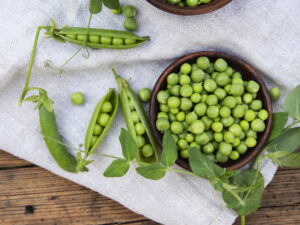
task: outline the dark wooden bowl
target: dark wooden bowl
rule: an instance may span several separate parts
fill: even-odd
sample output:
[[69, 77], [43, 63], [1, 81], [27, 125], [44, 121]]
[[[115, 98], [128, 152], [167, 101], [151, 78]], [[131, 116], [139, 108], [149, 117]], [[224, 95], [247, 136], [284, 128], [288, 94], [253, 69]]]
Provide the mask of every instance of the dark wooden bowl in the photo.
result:
[[161, 0], [146, 0], [150, 3], [156, 7], [164, 11], [175, 14], [180, 15], [194, 15], [208, 13], [216, 10], [224, 6], [233, 0], [214, 0], [210, 3], [194, 7], [181, 7], [167, 3]]
[[[156, 125], [157, 114], [159, 111], [159, 104], [156, 99], [157, 93], [161, 90], [165, 90], [167, 85], [167, 75], [173, 72], [177, 73], [179, 70], [181, 65], [186, 62], [191, 63], [195, 63], [198, 57], [203, 56], [208, 57], [211, 61], [215, 61], [216, 59], [221, 58], [225, 59], [231, 67], [237, 71], [241, 72], [244, 80], [254, 80], [259, 83], [261, 87], [258, 93], [257, 98], [261, 99], [263, 104], [263, 108], [267, 110], [269, 114], [269, 118], [266, 122], [266, 130], [262, 133], [258, 133], [257, 145], [253, 148], [248, 150], [245, 154], [241, 155], [239, 159], [235, 161], [229, 161], [225, 163], [220, 163], [221, 166], [230, 170], [238, 169], [242, 167], [253, 159], [262, 149], [267, 140], [271, 129], [272, 117], [272, 106], [270, 97], [268, 91], [264, 82], [262, 79], [255, 71], [252, 67], [243, 61], [233, 56], [224, 53], [208, 51], [201, 52], [197, 52], [186, 55], [177, 60], [173, 63], [162, 73], [154, 87], [152, 94], [149, 111], [151, 124], [155, 137], [158, 143], [161, 148], [162, 135], [163, 134], [156, 129]], [[186, 169], [191, 170], [187, 159], [179, 158], [176, 162], [177, 164]]]

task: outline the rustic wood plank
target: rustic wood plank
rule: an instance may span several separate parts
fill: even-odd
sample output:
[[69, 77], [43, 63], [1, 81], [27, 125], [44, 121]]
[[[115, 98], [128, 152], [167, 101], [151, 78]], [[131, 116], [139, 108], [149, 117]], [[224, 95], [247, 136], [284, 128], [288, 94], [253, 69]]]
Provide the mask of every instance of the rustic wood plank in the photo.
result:
[[18, 158], [4, 151], [0, 150], [0, 168], [14, 167], [25, 166], [32, 165], [32, 163], [26, 161]]

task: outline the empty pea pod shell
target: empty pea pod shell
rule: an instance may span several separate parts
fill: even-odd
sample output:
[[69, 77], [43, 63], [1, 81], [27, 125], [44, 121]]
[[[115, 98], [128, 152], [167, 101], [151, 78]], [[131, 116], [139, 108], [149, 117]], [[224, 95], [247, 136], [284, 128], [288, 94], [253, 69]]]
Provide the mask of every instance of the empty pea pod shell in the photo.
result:
[[[100, 100], [95, 109], [90, 120], [88, 128], [86, 133], [85, 140], [85, 150], [87, 154], [89, 154], [95, 151], [102, 141], [108, 132], [111, 126], [117, 112], [118, 106], [118, 96], [115, 91], [114, 89], [110, 89], [108, 93]], [[96, 123], [97, 125], [97, 120], [101, 112], [102, 107], [104, 102], [105, 102], [108, 101], [112, 104], [112, 109], [110, 114], [110, 118], [107, 124], [103, 129], [93, 146], [91, 146], [92, 142], [93, 133]]]
[[152, 163], [158, 162], [158, 146], [151, 129], [150, 123], [142, 105], [139, 99], [132, 89], [130, 87], [126, 81], [116, 74], [114, 70], [113, 70], [116, 77], [116, 80], [118, 84], [120, 95], [120, 101], [123, 113], [128, 130], [135, 140], [136, 140], [136, 133], [133, 120], [132, 120], [130, 107], [129, 106], [129, 98], [132, 103], [139, 117], [141, 122], [145, 129], [145, 131], [147, 138], [153, 149], [154, 154], [150, 157], [144, 157], [141, 151], [139, 151], [139, 153], [137, 157], [137, 161]]
[[[149, 37], [141, 37], [133, 33], [128, 31], [124, 31], [104, 29], [89, 28], [73, 27], [68, 27], [66, 28], [53, 30], [53, 36], [57, 39], [62, 39], [68, 42], [82, 46], [86, 46], [97, 49], [101, 48], [114, 49], [127, 49], [136, 47], [140, 45], [149, 40]], [[86, 41], [76, 39], [77, 35], [84, 35], [91, 36], [106, 37], [115, 38], [126, 39], [136, 42], [131, 44], [120, 44], [116, 45], [112, 44], [107, 44], [90, 42], [88, 37]], [[47, 27], [46, 30], [51, 32], [51, 27]]]

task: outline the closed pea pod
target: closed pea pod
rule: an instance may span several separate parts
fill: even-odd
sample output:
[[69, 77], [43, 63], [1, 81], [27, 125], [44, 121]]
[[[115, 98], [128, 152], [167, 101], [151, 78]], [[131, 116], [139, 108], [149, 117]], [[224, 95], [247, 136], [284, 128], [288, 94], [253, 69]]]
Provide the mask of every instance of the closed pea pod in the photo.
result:
[[[121, 106], [125, 120], [128, 130], [136, 142], [138, 137], [137, 133], [145, 138], [147, 144], [148, 144], [152, 147], [153, 153], [148, 155], [143, 154], [143, 152], [141, 148], [137, 157], [137, 161], [152, 163], [158, 162], [158, 147], [150, 126], [149, 120], [139, 99], [130, 87], [127, 82], [123, 79], [116, 73], [114, 69], [113, 70], [119, 89]], [[134, 123], [131, 112], [135, 110], [139, 117], [140, 122]], [[132, 103], [134, 107], [132, 111], [129, 106], [129, 102], [133, 102]], [[140, 134], [139, 130], [143, 128], [144, 130], [143, 134]], [[139, 129], [136, 128], [138, 124]], [[149, 152], [151, 151], [146, 151]]]
[[[118, 96], [115, 91], [114, 89], [110, 89], [108, 93], [100, 100], [95, 109], [90, 120], [88, 128], [86, 133], [85, 140], [85, 154], [88, 155], [94, 152], [96, 149], [100, 144], [106, 135], [108, 131], [111, 126], [117, 112], [118, 106]], [[106, 126], [101, 126], [101, 124], [99, 124], [99, 117], [102, 115], [107, 115], [108, 119], [104, 125]]]

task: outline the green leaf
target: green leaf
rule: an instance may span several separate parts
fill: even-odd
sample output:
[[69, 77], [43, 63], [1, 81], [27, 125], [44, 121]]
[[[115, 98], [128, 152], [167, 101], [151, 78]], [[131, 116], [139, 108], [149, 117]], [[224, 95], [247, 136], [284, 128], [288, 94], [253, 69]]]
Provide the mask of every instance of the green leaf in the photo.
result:
[[245, 192], [239, 192], [237, 193], [233, 190], [227, 190], [222, 193], [223, 198], [226, 203], [228, 208], [235, 210], [239, 215], [244, 216], [248, 215], [256, 211], [260, 207], [261, 203], [262, 195], [264, 188], [264, 180], [262, 174], [253, 169], [250, 169], [243, 174], [245, 175], [237, 174], [231, 178], [231, 184], [236, 185], [240, 187], [250, 187], [257, 186], [252, 189]]
[[284, 111], [288, 113], [290, 117], [294, 118], [295, 120], [299, 120], [300, 118], [300, 85], [298, 85], [294, 90], [290, 92], [288, 96], [286, 98], [284, 104]]
[[136, 170], [139, 174], [148, 179], [157, 180], [161, 179], [165, 176], [166, 172], [166, 168], [165, 168], [161, 165], [157, 163], [153, 163], [148, 166], [143, 167], [143, 166], [136, 168]]
[[284, 112], [276, 112], [278, 113], [273, 113], [272, 125], [271, 126], [271, 131], [267, 142], [269, 142], [273, 140], [279, 136], [282, 132], [288, 120], [288, 113]]
[[298, 153], [288, 153], [283, 156], [283, 155], [280, 157], [274, 157], [276, 156], [270, 157], [274, 163], [280, 166], [281, 167], [300, 167], [300, 154]]
[[131, 135], [126, 129], [122, 128], [121, 131], [119, 139], [122, 147], [122, 151], [123, 155], [126, 159], [130, 161], [134, 159], [137, 156], [138, 152], [138, 148], [137, 144]]
[[117, 10], [121, 7], [120, 6], [119, 0], [102, 0], [104, 5], [108, 8], [112, 9]]
[[127, 160], [121, 159], [116, 159], [118, 160], [114, 160], [104, 172], [103, 175], [106, 177], [121, 177], [125, 175], [129, 169], [130, 168], [130, 164]]
[[223, 168], [211, 161], [203, 154], [196, 148], [188, 148], [189, 154], [189, 163], [193, 172], [198, 176], [203, 178], [210, 179], [215, 178], [213, 177], [218, 177], [223, 174], [224, 174], [226, 169]]
[[102, 0], [90, 0], [89, 10], [91, 14], [97, 14], [97, 13], [101, 12], [102, 8]]
[[39, 96], [37, 95], [33, 95], [29, 97], [24, 100], [25, 101], [31, 102], [35, 103], [39, 101]]
[[274, 152], [279, 150], [281, 151], [285, 151], [291, 153], [295, 151], [300, 145], [300, 127], [296, 127], [298, 128], [293, 128], [289, 129], [280, 135], [269, 144], [268, 145], [266, 148], [268, 152]]
[[162, 164], [166, 166], [168, 168], [174, 164], [178, 157], [177, 145], [173, 137], [169, 131], [165, 131], [165, 133], [163, 137], [162, 148], [162, 153], [161, 160]]

